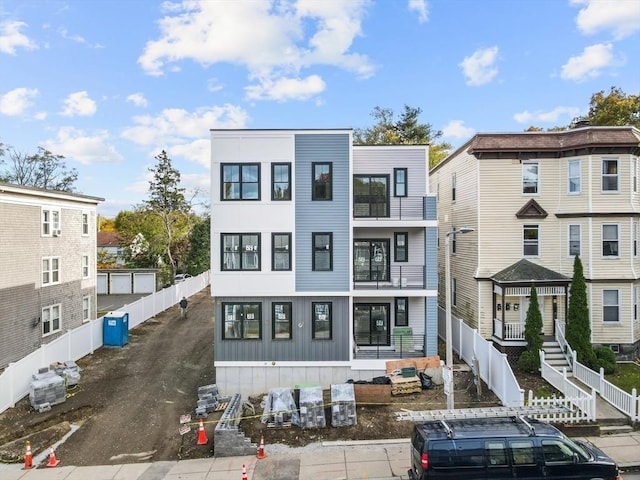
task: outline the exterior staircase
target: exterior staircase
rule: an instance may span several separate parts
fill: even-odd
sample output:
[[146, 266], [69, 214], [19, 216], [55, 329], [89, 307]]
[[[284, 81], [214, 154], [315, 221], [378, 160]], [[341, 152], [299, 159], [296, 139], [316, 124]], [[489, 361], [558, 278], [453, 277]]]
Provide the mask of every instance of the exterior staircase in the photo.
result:
[[543, 343], [542, 349], [544, 352], [546, 362], [561, 372], [564, 367], [565, 368], [568, 376], [572, 376], [572, 365], [567, 360], [559, 344], [554, 340], [546, 339]]

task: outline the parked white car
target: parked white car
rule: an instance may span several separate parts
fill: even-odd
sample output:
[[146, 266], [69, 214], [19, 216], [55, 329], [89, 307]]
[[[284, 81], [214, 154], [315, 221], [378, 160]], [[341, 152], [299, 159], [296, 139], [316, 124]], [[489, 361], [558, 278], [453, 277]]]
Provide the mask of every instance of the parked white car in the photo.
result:
[[174, 283], [179, 283], [184, 282], [187, 278], [191, 278], [192, 277], [191, 275], [187, 273], [182, 273], [184, 274], [179, 274], [175, 275], [174, 279]]

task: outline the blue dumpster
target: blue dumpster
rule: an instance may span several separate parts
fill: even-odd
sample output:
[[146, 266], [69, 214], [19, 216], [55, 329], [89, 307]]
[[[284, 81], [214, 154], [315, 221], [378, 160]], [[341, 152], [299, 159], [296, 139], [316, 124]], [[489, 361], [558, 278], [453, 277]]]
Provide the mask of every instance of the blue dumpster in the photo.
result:
[[103, 317], [103, 346], [114, 346], [119, 347], [128, 343], [128, 333], [129, 315], [125, 312], [110, 312]]

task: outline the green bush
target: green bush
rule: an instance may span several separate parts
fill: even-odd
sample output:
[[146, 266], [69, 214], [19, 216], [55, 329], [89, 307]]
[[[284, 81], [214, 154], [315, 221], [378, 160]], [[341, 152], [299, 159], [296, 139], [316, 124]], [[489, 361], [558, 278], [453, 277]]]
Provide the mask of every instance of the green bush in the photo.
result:
[[597, 365], [598, 369], [603, 368], [605, 374], [613, 374], [617, 372], [618, 368], [616, 361], [616, 357], [614, 352], [608, 347], [601, 346], [595, 349], [595, 353]]
[[518, 360], [518, 367], [521, 371], [533, 373], [537, 373], [540, 368], [540, 360], [539, 353], [528, 350], [523, 352], [520, 356]]

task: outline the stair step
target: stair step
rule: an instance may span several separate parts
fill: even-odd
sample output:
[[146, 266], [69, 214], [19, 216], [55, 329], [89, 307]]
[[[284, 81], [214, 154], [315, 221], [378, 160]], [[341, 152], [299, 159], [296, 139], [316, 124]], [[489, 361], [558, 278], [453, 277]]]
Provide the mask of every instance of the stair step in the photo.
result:
[[633, 432], [633, 427], [629, 425], [612, 425], [608, 426], [600, 426], [600, 435], [610, 435], [624, 433], [628, 433]]

